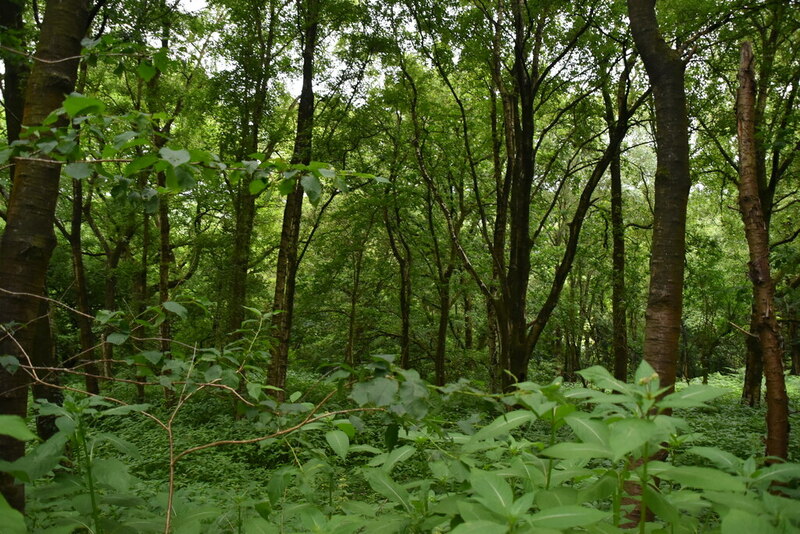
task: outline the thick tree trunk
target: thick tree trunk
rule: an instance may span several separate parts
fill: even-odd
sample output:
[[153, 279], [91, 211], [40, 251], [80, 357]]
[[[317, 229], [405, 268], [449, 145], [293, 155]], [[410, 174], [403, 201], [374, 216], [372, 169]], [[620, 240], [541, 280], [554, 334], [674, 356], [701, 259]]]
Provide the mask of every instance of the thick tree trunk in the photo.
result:
[[[16, 323], [21, 326], [12, 332], [5, 332], [0, 343], [0, 353], [16, 355], [23, 363], [38, 363], [26, 361], [32, 349], [35, 331], [27, 326], [39, 313], [39, 300], [19, 293], [41, 295], [50, 258], [55, 242], [53, 231], [55, 207], [58, 195], [61, 164], [54, 162], [26, 160], [17, 160], [13, 189], [9, 200], [6, 227], [0, 246], [0, 282], [4, 291], [0, 294], [0, 324]], [[27, 84], [23, 124], [38, 125], [62, 103], [64, 96], [74, 89], [81, 45], [89, 20], [86, 0], [64, 0], [59, 2], [48, 2], [35, 57], [44, 61], [35, 61]], [[21, 371], [12, 375], [0, 369], [0, 414], [26, 416], [28, 375]], [[0, 477], [0, 490], [10, 505], [19, 510], [24, 510], [24, 487], [14, 483], [14, 478], [4, 473]], [[24, 455], [24, 443], [5, 436], [0, 436], [0, 460], [13, 461]], [[19, 352], [17, 343], [25, 352]]]
[[[298, 262], [297, 248], [299, 237], [300, 221], [302, 213], [303, 191], [299, 179], [293, 191], [287, 196], [284, 212], [276, 275], [272, 325], [275, 344], [271, 352], [272, 359], [268, 374], [268, 383], [278, 389], [277, 397], [282, 400], [285, 394], [286, 377]], [[314, 60], [317, 42], [319, 4], [318, 0], [298, 0], [297, 5], [303, 24], [302, 38], [303, 46], [303, 82], [298, 109], [297, 129], [292, 159], [293, 164], [307, 164], [311, 161], [314, 106], [313, 80]]]
[[742, 44], [739, 76], [740, 86], [737, 95], [737, 107], [740, 179], [739, 188], [739, 204], [744, 224], [749, 251], [749, 274], [754, 290], [754, 316], [757, 322], [752, 333], [758, 335], [766, 379], [767, 423], [766, 455], [787, 459], [789, 430], [788, 415], [788, 400], [783, 371], [782, 352], [774, 302], [774, 283], [771, 277], [769, 261], [769, 238], [762, 208], [758, 184], [757, 169], [755, 102], [755, 82], [752, 47], [748, 41]]
[[635, 44], [642, 58], [653, 90], [656, 115], [657, 164], [655, 182], [654, 224], [650, 265], [650, 283], [646, 317], [644, 357], [659, 375], [662, 387], [674, 385], [679, 352], [685, 253], [686, 210], [690, 183], [689, 168], [688, 119], [684, 81], [684, 64], [678, 53], [669, 47], [661, 35], [655, 13], [655, 0], [628, 0], [628, 11]]

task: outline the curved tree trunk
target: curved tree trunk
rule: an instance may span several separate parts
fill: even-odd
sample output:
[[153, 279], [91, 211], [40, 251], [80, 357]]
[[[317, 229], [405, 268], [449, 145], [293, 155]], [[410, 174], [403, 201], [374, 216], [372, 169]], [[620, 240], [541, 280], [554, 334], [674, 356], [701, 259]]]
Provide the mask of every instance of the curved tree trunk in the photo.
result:
[[659, 375], [662, 386], [672, 386], [675, 382], [681, 324], [685, 250], [686, 210], [690, 183], [689, 168], [688, 120], [684, 80], [684, 64], [677, 51], [670, 48], [661, 35], [655, 13], [655, 0], [628, 0], [628, 11], [635, 44], [642, 58], [653, 90], [656, 115], [657, 164], [655, 182], [654, 224], [650, 265], [650, 284], [646, 316], [644, 357]]
[[766, 455], [787, 459], [789, 430], [788, 415], [788, 400], [783, 371], [782, 352], [774, 302], [774, 283], [771, 277], [769, 261], [769, 237], [761, 205], [757, 175], [755, 100], [755, 82], [752, 46], [748, 41], [742, 44], [739, 78], [740, 85], [737, 95], [737, 113], [740, 169], [739, 204], [749, 249], [749, 275], [753, 285], [755, 329], [751, 332], [758, 335], [766, 381], [767, 419]]
[[[21, 325], [11, 333], [4, 331], [0, 346], [0, 353], [16, 355], [25, 364], [31, 352], [35, 331], [25, 327], [38, 316], [39, 302], [37, 298], [19, 294], [41, 295], [49, 262], [55, 243], [53, 228], [61, 167], [58, 162], [17, 160], [12, 192], [8, 207], [6, 228], [0, 246], [0, 282], [4, 291], [0, 294], [0, 324], [14, 322]], [[81, 45], [89, 20], [87, 0], [48, 1], [35, 57], [49, 61], [35, 61], [27, 84], [23, 124], [38, 125], [62, 103], [64, 96], [74, 89]], [[26, 416], [28, 375], [21, 371], [12, 375], [0, 369], [0, 414]], [[9, 503], [18, 510], [24, 509], [24, 487], [14, 483], [14, 478], [4, 473], [0, 477], [0, 491]], [[5, 436], [0, 436], [0, 460], [12, 461], [24, 455], [24, 443]], [[19, 351], [17, 343], [25, 352]]]

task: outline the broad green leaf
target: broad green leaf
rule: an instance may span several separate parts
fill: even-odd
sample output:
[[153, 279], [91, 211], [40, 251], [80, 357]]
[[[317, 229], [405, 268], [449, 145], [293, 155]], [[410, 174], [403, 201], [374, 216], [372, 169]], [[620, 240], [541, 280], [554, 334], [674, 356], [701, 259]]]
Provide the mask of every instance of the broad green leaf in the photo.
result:
[[14, 152], [14, 148], [7, 148], [0, 150], [0, 165], [2, 165], [6, 163], [10, 159]]
[[167, 147], [164, 147], [159, 150], [160, 157], [174, 167], [190, 162], [190, 155], [189, 151], [184, 149], [174, 150]]
[[659, 477], [677, 482], [686, 487], [691, 487], [699, 489], [737, 492], [741, 492], [745, 491], [745, 485], [740, 479], [717, 469], [693, 466], [679, 466], [663, 471]]
[[64, 101], [63, 106], [67, 114], [72, 118], [80, 114], [85, 114], [92, 113], [101, 114], [104, 109], [104, 104], [99, 100], [76, 93], [72, 93]]
[[547, 448], [541, 452], [542, 455], [568, 460], [598, 458], [610, 458], [614, 456], [609, 448], [598, 444], [588, 443], [563, 442]]
[[713, 388], [709, 386], [694, 384], [668, 395], [661, 400], [657, 405], [661, 408], [688, 408], [701, 407], [705, 406], [707, 402], [725, 394], [725, 390]]
[[469, 441], [468, 445], [494, 438], [501, 435], [507, 434], [512, 430], [535, 419], [535, 414], [528, 410], [517, 410], [500, 416], [491, 423], [474, 434]]
[[123, 172], [125, 176], [129, 176], [150, 167], [160, 159], [154, 154], [149, 154], [133, 159], [125, 168]]
[[349, 437], [342, 430], [332, 430], [327, 432], [325, 436], [326, 440], [331, 448], [337, 455], [343, 459], [345, 459], [347, 455], [350, 443]]
[[488, 509], [498, 513], [504, 514], [508, 513], [513, 502], [513, 491], [507, 482], [499, 476], [490, 472], [480, 470], [476, 470], [471, 473], [470, 482], [475, 493], [478, 501], [485, 505]]
[[764, 516], [758, 516], [736, 509], [732, 509], [722, 518], [721, 529], [722, 534], [774, 534], [777, 530]]
[[37, 439], [36, 435], [28, 429], [26, 422], [20, 416], [6, 415], [0, 415], [0, 434], [9, 436], [20, 441], [25, 441]]
[[585, 526], [602, 520], [609, 516], [609, 513], [598, 510], [577, 505], [571, 505], [547, 509], [530, 516], [530, 522], [536, 527], [540, 527], [562, 529]]
[[24, 517], [20, 512], [14, 509], [9, 505], [4, 497], [0, 494], [0, 525], [2, 525], [3, 532], [7, 534], [24, 534], [28, 532]]
[[800, 480], [800, 464], [792, 463], [782, 463], [778, 464], [774, 464], [759, 470], [754, 473], [751, 478], [757, 482], [771, 481], [788, 482], [794, 480]]
[[310, 505], [302, 507], [298, 513], [302, 523], [308, 532], [325, 532], [326, 522], [325, 517], [319, 509]]
[[67, 164], [64, 168], [64, 171], [66, 175], [72, 178], [80, 180], [89, 177], [92, 173], [92, 169], [90, 165], [86, 163], [81, 162]]
[[576, 435], [585, 443], [590, 443], [607, 447], [609, 444], [609, 429], [607, 425], [600, 421], [591, 419], [586, 415], [581, 413], [576, 413], [565, 417], [565, 420]]
[[273, 534], [279, 531], [280, 527], [272, 523], [271, 523], [260, 517], [253, 517], [244, 521], [242, 528], [243, 534]]
[[172, 301], [165, 301], [162, 306], [167, 310], [177, 315], [183, 319], [187, 319], [187, 309], [179, 303]]
[[145, 411], [150, 408], [151, 404], [131, 404], [119, 406], [105, 410], [100, 413], [103, 415], [123, 415], [128, 414], [132, 412], [141, 412]]
[[670, 524], [676, 525], [680, 523], [681, 516], [679, 511], [669, 502], [667, 501], [662, 493], [654, 490], [649, 485], [645, 487], [643, 498], [648, 507], [660, 518], [666, 521]]
[[722, 510], [735, 509], [756, 515], [764, 513], [764, 505], [755, 492], [751, 492], [746, 494], [740, 494], [724, 491], [712, 491], [708, 490], [701, 493], [703, 498], [722, 507]]
[[504, 534], [508, 532], [508, 527], [505, 525], [490, 521], [484, 520], [476, 520], [474, 521], [467, 521], [458, 525], [452, 530], [452, 534]]
[[391, 501], [402, 505], [407, 511], [411, 511], [410, 497], [407, 491], [393, 480], [383, 471], [376, 469], [371, 469], [365, 472], [365, 477], [373, 490]]
[[687, 452], [710, 460], [716, 465], [730, 472], [736, 472], [743, 462], [743, 461], [730, 453], [714, 447], [692, 447]]
[[393, 400], [399, 388], [398, 381], [382, 377], [378, 377], [368, 382], [359, 383], [354, 386], [351, 394], [351, 398], [361, 405], [370, 404], [378, 406], [388, 406]]
[[292, 178], [285, 178], [278, 183], [278, 190], [280, 194], [285, 196], [288, 195], [294, 191], [296, 184], [296, 180]]
[[261, 179], [255, 179], [249, 182], [248, 188], [250, 195], [256, 195], [260, 193], [265, 189], [266, 189], [267, 185], [266, 181]]
[[141, 61], [137, 67], [137, 75], [141, 78], [146, 82], [148, 82], [157, 74], [157, 70], [151, 63], [146, 61]]
[[300, 182], [308, 197], [312, 205], [316, 206], [320, 199], [322, 191], [322, 185], [319, 179], [314, 174], [306, 174], [301, 177]]
[[587, 380], [604, 389], [610, 389], [614, 391], [627, 394], [631, 393], [631, 386], [622, 381], [618, 380], [614, 376], [610, 374], [608, 370], [600, 366], [594, 366], [577, 372]]
[[114, 332], [106, 335], [106, 341], [114, 345], [121, 345], [129, 338], [129, 334], [118, 332]]
[[640, 447], [649, 441], [659, 433], [659, 428], [652, 422], [641, 419], [630, 418], [617, 421], [610, 425], [611, 438], [610, 439], [610, 446], [614, 455], [613, 460], [618, 460]]
[[98, 482], [112, 488], [118, 492], [122, 492], [127, 491], [133, 478], [128, 471], [128, 466], [116, 459], [108, 458], [95, 459], [92, 463], [92, 473]]
[[417, 449], [414, 446], [406, 445], [395, 449], [388, 453], [386, 459], [381, 467], [381, 469], [388, 473], [396, 464], [401, 463], [415, 454]]

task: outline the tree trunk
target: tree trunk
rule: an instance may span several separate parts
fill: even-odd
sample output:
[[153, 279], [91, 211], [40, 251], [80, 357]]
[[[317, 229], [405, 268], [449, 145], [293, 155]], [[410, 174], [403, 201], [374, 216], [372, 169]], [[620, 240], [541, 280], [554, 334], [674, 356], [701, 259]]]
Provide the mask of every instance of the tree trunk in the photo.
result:
[[[286, 377], [298, 262], [297, 248], [302, 211], [303, 191], [299, 178], [294, 189], [287, 197], [284, 211], [276, 274], [272, 324], [275, 344], [271, 352], [272, 359], [268, 374], [268, 383], [278, 389], [276, 396], [282, 401], [285, 396]], [[302, 32], [303, 84], [298, 109], [297, 129], [291, 162], [295, 164], [307, 164], [311, 161], [314, 105], [313, 79], [314, 59], [317, 43], [319, 0], [297, 0], [297, 6], [303, 26]]]
[[[3, 337], [0, 343], [0, 353], [15, 355], [24, 363], [28, 363], [25, 355], [32, 352], [35, 330], [26, 326], [39, 314], [39, 300], [19, 293], [42, 295], [46, 273], [55, 241], [53, 230], [55, 207], [58, 196], [61, 165], [55, 162], [26, 160], [17, 160], [12, 191], [8, 206], [6, 227], [0, 246], [0, 282], [4, 291], [0, 294], [0, 324], [15, 322], [21, 326]], [[26, 87], [23, 125], [38, 125], [54, 110], [61, 106], [64, 96], [74, 89], [81, 45], [89, 20], [86, 0], [63, 0], [59, 2], [48, 1], [35, 57], [47, 61], [35, 61]], [[28, 375], [21, 370], [13, 375], [0, 369], [0, 414], [26, 416]], [[24, 486], [15, 484], [13, 476], [3, 473], [0, 477], [0, 491], [13, 508], [24, 510]], [[24, 455], [24, 443], [5, 436], [0, 436], [0, 460], [13, 461]], [[25, 352], [18, 351], [17, 342]]]
[[786, 460], [788, 455], [789, 424], [788, 419], [788, 400], [783, 371], [782, 353], [774, 301], [774, 283], [771, 277], [769, 261], [769, 238], [761, 204], [761, 197], [758, 186], [757, 167], [755, 103], [755, 82], [752, 47], [748, 41], [742, 44], [737, 101], [740, 179], [739, 188], [739, 204], [744, 224], [749, 251], [749, 276], [754, 288], [754, 316], [757, 320], [756, 327], [751, 333], [758, 335], [766, 380], [767, 424], [766, 455]]
[[646, 315], [644, 357], [659, 375], [662, 387], [674, 385], [679, 351], [685, 254], [686, 210], [690, 183], [689, 168], [688, 119], [684, 81], [684, 64], [678, 53], [667, 45], [660, 33], [655, 12], [655, 0], [627, 0], [628, 11], [635, 44], [642, 58], [653, 90], [656, 115], [657, 164], [655, 182], [654, 224], [650, 265], [650, 284]]
[[[400, 366], [406, 369], [410, 366], [410, 338], [411, 314], [410, 310], [412, 289], [411, 272], [412, 253], [409, 245], [401, 232], [400, 225], [401, 221], [399, 209], [395, 204], [393, 222], [389, 218], [388, 208], [384, 207], [384, 224], [387, 230], [391, 249], [399, 268], [399, 303], [401, 319], [400, 346]], [[394, 223], [398, 227], [393, 230]]]
[[95, 342], [92, 330], [92, 320], [86, 315], [90, 315], [87, 284], [83, 259], [82, 238], [83, 184], [81, 180], [73, 179], [72, 184], [73, 194], [71, 224], [69, 237], [75, 280], [75, 289], [77, 297], [77, 308], [80, 314], [76, 314], [76, 321], [78, 325], [80, 346], [81, 351], [79, 361], [85, 374], [85, 386], [88, 393], [99, 394], [99, 370], [97, 365], [94, 346]]
[[[22, 121], [24, 102], [24, 83], [30, 69], [25, 57], [6, 50], [0, 50], [0, 55], [3, 59], [4, 72], [3, 77], [3, 102], [8, 142], [10, 143], [19, 138]], [[24, 0], [1, 0], [0, 5], [0, 27], [5, 28], [0, 34], [0, 45], [22, 52], [24, 43], [24, 24], [22, 15], [25, 4]]]

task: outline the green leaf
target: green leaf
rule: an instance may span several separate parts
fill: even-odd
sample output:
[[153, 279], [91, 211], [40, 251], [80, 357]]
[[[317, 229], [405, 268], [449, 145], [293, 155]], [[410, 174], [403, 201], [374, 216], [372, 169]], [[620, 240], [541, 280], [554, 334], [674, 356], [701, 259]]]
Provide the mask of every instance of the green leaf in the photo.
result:
[[530, 516], [530, 520], [534, 527], [538, 527], [562, 529], [585, 526], [605, 519], [610, 514], [599, 510], [576, 505], [563, 506], [547, 509]]
[[160, 157], [174, 167], [176, 167], [189, 162], [191, 157], [189, 151], [184, 149], [174, 150], [167, 147], [164, 147], [159, 150]]
[[262, 192], [267, 186], [266, 181], [259, 179], [254, 179], [249, 183], [248, 187], [250, 195], [256, 195]]
[[504, 514], [508, 513], [513, 502], [513, 491], [507, 482], [499, 476], [493, 473], [480, 470], [476, 470], [471, 473], [470, 480], [473, 489], [477, 495], [477, 500], [483, 504], [490, 510]]
[[123, 172], [124, 176], [130, 176], [134, 174], [150, 167], [160, 159], [154, 154], [148, 154], [134, 159], [125, 168]]
[[759, 470], [754, 473], [751, 478], [757, 482], [771, 481], [788, 482], [794, 480], [800, 480], [800, 464], [792, 463], [779, 463]]
[[631, 386], [611, 375], [608, 370], [600, 366], [594, 366], [577, 372], [588, 381], [593, 383], [599, 387], [605, 389], [610, 389], [622, 393], [629, 394], [631, 391]]
[[609, 442], [609, 429], [607, 425], [600, 421], [590, 419], [587, 415], [580, 413], [575, 413], [564, 418], [566, 422], [577, 436], [585, 443], [591, 443], [603, 446], [608, 446]]
[[301, 177], [300, 182], [308, 197], [312, 205], [316, 206], [319, 202], [322, 191], [322, 185], [319, 179], [314, 174], [306, 174]]
[[382, 377], [378, 377], [368, 382], [359, 383], [354, 386], [351, 394], [351, 398], [361, 405], [372, 404], [376, 406], [388, 406], [393, 400], [399, 388], [398, 381]]
[[740, 510], [732, 509], [722, 518], [721, 527], [722, 534], [772, 534], [778, 531], [766, 518], [754, 515]]
[[20, 416], [6, 415], [0, 415], [0, 434], [9, 436], [20, 441], [25, 441], [37, 439], [37, 436], [29, 430], [25, 421]]
[[64, 171], [66, 175], [72, 178], [80, 180], [91, 176], [92, 172], [92, 168], [89, 164], [82, 162], [72, 163], [68, 164], [64, 167]]
[[133, 479], [128, 470], [128, 466], [116, 459], [106, 458], [108, 459], [97, 459], [92, 462], [92, 474], [100, 484], [103, 484], [119, 492], [127, 491]]
[[408, 511], [412, 510], [410, 503], [410, 497], [408, 493], [405, 489], [395, 482], [383, 471], [376, 469], [371, 469], [365, 472], [365, 477], [373, 490], [391, 501], [402, 505]]
[[618, 460], [640, 447], [649, 441], [659, 433], [659, 429], [653, 422], [640, 419], [630, 418], [620, 420], [615, 422], [610, 425], [610, 447], [614, 455], [613, 460]]
[[14, 509], [9, 505], [4, 497], [0, 494], [0, 525], [3, 525], [3, 532], [10, 534], [24, 534], [28, 532], [24, 517], [20, 512]]
[[547, 448], [540, 453], [543, 455], [568, 460], [598, 458], [610, 458], [614, 456], [609, 448], [598, 444], [588, 443], [563, 442]]
[[704, 407], [708, 401], [723, 395], [727, 392], [726, 391], [699, 384], [694, 384], [668, 395], [659, 401], [658, 405], [661, 409], [668, 408], [685, 408]]
[[124, 415], [128, 414], [132, 412], [141, 412], [145, 411], [150, 408], [151, 404], [134, 404], [124, 405], [109, 409], [101, 412], [102, 415]]
[[165, 301], [162, 306], [167, 310], [177, 315], [183, 319], [187, 319], [187, 309], [179, 303], [172, 301]]
[[507, 526], [490, 521], [484, 520], [477, 520], [461, 523], [452, 530], [452, 534], [504, 534], [508, 532]]
[[483, 441], [502, 435], [507, 434], [512, 430], [535, 419], [535, 414], [528, 410], [519, 410], [507, 413], [499, 417], [471, 437], [465, 449], [468, 450], [471, 446]]
[[742, 460], [730, 453], [714, 447], [692, 447], [687, 452], [707, 459], [711, 461], [719, 467], [731, 472], [736, 472], [742, 464]]
[[129, 337], [129, 335], [124, 333], [114, 332], [107, 335], [106, 341], [114, 345], [120, 345], [124, 343]]
[[288, 195], [294, 191], [296, 184], [296, 180], [292, 178], [288, 178], [281, 180], [278, 184], [278, 190], [280, 194], [285, 196]]
[[63, 106], [67, 114], [72, 118], [73, 118], [80, 114], [87, 114], [91, 113], [102, 114], [105, 105], [99, 100], [79, 94], [74, 92], [65, 99]]
[[137, 67], [136, 71], [138, 76], [144, 80], [145, 82], [149, 82], [157, 73], [157, 69], [150, 63], [146, 61], [141, 61]]
[[690, 466], [679, 466], [663, 471], [659, 476], [663, 478], [677, 482], [686, 487], [691, 487], [699, 489], [737, 492], [741, 492], [745, 491], [745, 485], [740, 479], [717, 469], [704, 467]]
[[2, 165], [6, 163], [11, 158], [14, 153], [14, 149], [12, 148], [6, 148], [1, 150], [0, 151], [0, 165]]
[[415, 454], [417, 449], [414, 446], [407, 445], [397, 448], [388, 453], [385, 460], [380, 468], [388, 473], [396, 464], [401, 463]]
[[325, 436], [326, 440], [331, 448], [337, 455], [343, 459], [345, 459], [349, 449], [350, 441], [348, 436], [342, 430], [332, 430], [327, 432]]

